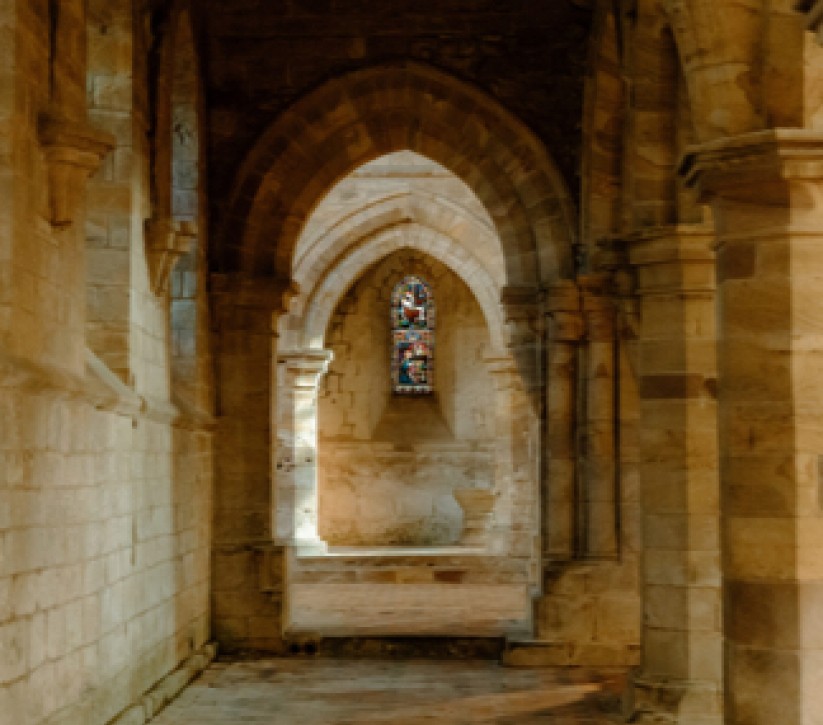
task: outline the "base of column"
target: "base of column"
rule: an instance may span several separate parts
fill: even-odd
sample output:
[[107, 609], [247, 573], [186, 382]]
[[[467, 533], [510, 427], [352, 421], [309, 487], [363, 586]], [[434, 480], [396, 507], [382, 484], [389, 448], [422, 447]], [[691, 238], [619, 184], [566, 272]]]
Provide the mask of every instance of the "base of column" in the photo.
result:
[[636, 676], [628, 686], [624, 699], [624, 715], [629, 722], [635, 723], [665, 725], [723, 725], [723, 699], [721, 690], [715, 683], [699, 681], [658, 679]]

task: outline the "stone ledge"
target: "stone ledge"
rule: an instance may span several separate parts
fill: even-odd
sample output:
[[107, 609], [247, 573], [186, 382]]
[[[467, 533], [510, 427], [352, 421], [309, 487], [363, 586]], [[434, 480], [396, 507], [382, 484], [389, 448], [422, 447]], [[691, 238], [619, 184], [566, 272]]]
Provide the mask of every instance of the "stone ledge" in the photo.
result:
[[180, 408], [177, 404], [160, 399], [140, 395], [127, 385], [99, 358], [86, 348], [84, 376], [53, 365], [41, 363], [0, 351], [0, 388], [13, 388], [18, 391], [26, 391], [33, 394], [42, 393], [86, 403], [96, 409], [127, 417], [148, 419], [186, 429], [209, 431], [216, 427], [216, 420], [208, 413], [189, 407]]
[[217, 655], [218, 645], [210, 642], [182, 663], [179, 667], [162, 679], [141, 698], [139, 702], [126, 709], [119, 715], [109, 722], [109, 725], [144, 725], [149, 722], [182, 691], [184, 687], [209, 666]]

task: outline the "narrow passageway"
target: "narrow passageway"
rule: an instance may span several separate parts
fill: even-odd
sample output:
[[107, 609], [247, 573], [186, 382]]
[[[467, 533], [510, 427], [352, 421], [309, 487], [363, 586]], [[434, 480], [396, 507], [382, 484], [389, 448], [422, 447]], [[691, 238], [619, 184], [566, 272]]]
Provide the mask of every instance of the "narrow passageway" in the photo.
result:
[[598, 671], [578, 668], [529, 670], [507, 669], [489, 661], [404, 661], [269, 659], [251, 662], [227, 661], [215, 663], [154, 721], [155, 725], [248, 725], [352, 725], [363, 723], [402, 725], [459, 725], [480, 723], [500, 725], [603, 725], [622, 721], [619, 715], [619, 694], [624, 684], [624, 675], [618, 670]]

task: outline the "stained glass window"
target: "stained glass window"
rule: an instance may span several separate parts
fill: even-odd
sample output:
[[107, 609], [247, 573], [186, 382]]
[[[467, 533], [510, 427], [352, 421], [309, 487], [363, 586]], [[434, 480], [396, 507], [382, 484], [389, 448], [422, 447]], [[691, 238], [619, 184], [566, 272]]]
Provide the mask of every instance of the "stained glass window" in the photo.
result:
[[392, 346], [392, 374], [393, 392], [400, 394], [430, 394], [433, 389], [435, 308], [429, 286], [416, 276], [406, 276], [394, 289], [391, 300]]

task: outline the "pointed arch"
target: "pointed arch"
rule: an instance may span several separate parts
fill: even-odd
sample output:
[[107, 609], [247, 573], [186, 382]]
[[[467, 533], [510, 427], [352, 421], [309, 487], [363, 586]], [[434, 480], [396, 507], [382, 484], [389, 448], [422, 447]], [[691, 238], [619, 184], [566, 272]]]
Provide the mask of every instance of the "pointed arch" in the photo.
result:
[[[505, 283], [502, 254], [483, 255], [482, 250], [499, 251], [499, 245], [494, 230], [480, 219], [472, 217], [465, 209], [449, 204], [446, 199], [418, 190], [386, 196], [342, 219], [309, 242], [296, 260], [293, 270], [293, 278], [299, 288], [308, 292], [315, 288], [321, 276], [356, 245], [382, 230], [411, 222], [435, 231], [456, 241], [450, 254], [455, 260], [464, 259], [466, 264], [474, 266], [480, 265], [499, 290]], [[301, 303], [304, 298], [301, 294], [292, 303], [291, 312], [299, 312]]]
[[308, 297], [301, 317], [285, 325], [285, 331], [289, 329], [300, 330], [303, 337], [299, 344], [304, 347], [322, 349], [329, 321], [339, 301], [362, 273], [379, 260], [400, 249], [407, 248], [421, 251], [436, 259], [454, 272], [467, 286], [474, 296], [483, 312], [493, 349], [500, 350], [504, 348], [503, 332], [504, 322], [498, 302], [500, 291], [488, 274], [476, 260], [462, 257], [450, 238], [436, 230], [406, 222], [375, 233], [350, 250], [346, 256], [332, 269], [328, 269], [312, 290], [307, 290]]
[[242, 164], [218, 235], [215, 264], [222, 271], [240, 271], [248, 274], [290, 276], [295, 244], [306, 219], [325, 191], [356, 167], [386, 153], [407, 149], [423, 154], [452, 171], [471, 187], [489, 211], [504, 248], [508, 284], [534, 285], [568, 275], [571, 271], [571, 250], [576, 221], [574, 205], [559, 172], [540, 141], [524, 124], [484, 93], [444, 73], [415, 62], [403, 61], [362, 70], [331, 80], [293, 105], [267, 130]]

